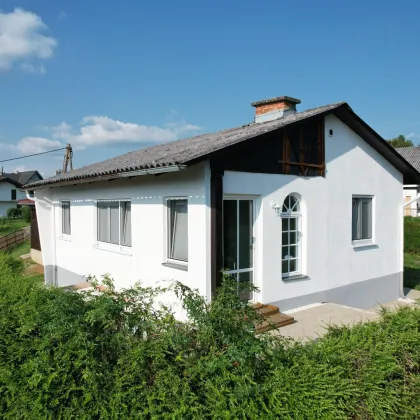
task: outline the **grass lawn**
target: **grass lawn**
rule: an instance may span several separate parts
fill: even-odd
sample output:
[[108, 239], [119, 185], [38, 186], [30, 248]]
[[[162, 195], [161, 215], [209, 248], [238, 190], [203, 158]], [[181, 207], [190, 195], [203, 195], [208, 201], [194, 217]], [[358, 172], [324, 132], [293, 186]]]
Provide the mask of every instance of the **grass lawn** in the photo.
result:
[[[26, 278], [36, 282], [43, 283], [44, 281], [43, 268], [34, 263], [30, 258], [22, 260], [25, 270], [24, 274]], [[11, 248], [6, 251], [1, 251], [7, 253], [16, 258], [18, 258], [22, 255], [28, 254], [30, 251], [30, 241], [28, 240], [21, 244]]]
[[405, 252], [404, 257], [404, 286], [407, 287], [418, 290], [420, 290], [420, 254], [416, 253]]
[[4, 219], [5, 220], [5, 224], [3, 224], [3, 220], [1, 221], [0, 222], [0, 236], [2, 236], [12, 232], [15, 231], [22, 229], [24, 227], [29, 226], [29, 223], [24, 221], [23, 219]]

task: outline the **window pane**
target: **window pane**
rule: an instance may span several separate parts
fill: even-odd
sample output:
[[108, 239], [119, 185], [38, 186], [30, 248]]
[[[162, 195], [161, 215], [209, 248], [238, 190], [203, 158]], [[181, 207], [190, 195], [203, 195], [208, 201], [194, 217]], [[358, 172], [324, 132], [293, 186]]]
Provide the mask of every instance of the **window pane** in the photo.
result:
[[236, 269], [238, 268], [237, 263], [237, 200], [224, 200], [223, 205], [223, 242], [224, 246], [223, 253], [224, 259], [223, 268], [230, 270]]
[[239, 203], [239, 269], [247, 268], [251, 268], [253, 266], [252, 249], [252, 244], [253, 234], [252, 229], [253, 225], [252, 220], [253, 217], [252, 212], [252, 201], [248, 200], [240, 200]]
[[371, 239], [372, 237], [372, 220], [371, 207], [371, 201], [363, 200], [361, 203], [362, 225], [362, 239]]
[[283, 274], [288, 274], [289, 272], [289, 262], [287, 261], [282, 261], [282, 274], [285, 275]]
[[171, 230], [172, 232], [170, 254], [170, 258], [187, 262], [188, 260], [188, 205], [187, 200], [172, 200], [171, 209], [172, 214], [171, 217], [172, 223]]
[[291, 258], [293, 258], [297, 257], [297, 246], [290, 246], [289, 249], [290, 254], [289, 254]]
[[282, 259], [288, 259], [289, 257], [289, 247], [287, 246], [283, 246], [282, 249]]
[[290, 272], [296, 272], [297, 270], [297, 259], [293, 259], [289, 261], [290, 265]]
[[112, 202], [109, 204], [110, 208], [110, 243], [119, 245], [119, 202]]
[[299, 210], [299, 202], [296, 197], [292, 196], [290, 196], [290, 210], [293, 211], [298, 212]]
[[297, 230], [297, 218], [293, 217], [291, 218], [290, 219], [290, 229], [291, 231], [296, 230]]
[[289, 230], [289, 219], [287, 218], [282, 218], [282, 231], [285, 232]]
[[352, 202], [352, 240], [356, 240], [360, 239], [360, 234], [359, 236], [360, 228], [360, 223], [358, 207], [359, 207], [359, 200], [353, 197]]
[[98, 212], [98, 222], [97, 231], [98, 229], [97, 235], [98, 241], [105, 242], [110, 242], [109, 221], [109, 214], [108, 216], [109, 207], [108, 203], [102, 202], [98, 202], [97, 206]]
[[63, 201], [61, 205], [62, 209], [62, 233], [65, 234], [70, 235], [71, 231], [70, 224], [70, 204], [69, 200], [64, 202]]
[[291, 245], [296, 244], [297, 244], [298, 238], [298, 232], [294, 231], [296, 232], [290, 232], [290, 243]]
[[127, 201], [123, 201], [125, 202], [121, 202], [121, 229], [120, 227], [121, 235], [121, 245], [126, 246], [131, 246], [131, 202]]
[[288, 245], [289, 243], [289, 236], [288, 232], [283, 232], [282, 235], [282, 245]]

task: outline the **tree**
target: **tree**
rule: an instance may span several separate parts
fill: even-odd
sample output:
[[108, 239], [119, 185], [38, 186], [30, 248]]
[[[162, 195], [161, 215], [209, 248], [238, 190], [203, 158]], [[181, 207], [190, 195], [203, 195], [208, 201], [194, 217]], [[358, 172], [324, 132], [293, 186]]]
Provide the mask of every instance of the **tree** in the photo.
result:
[[412, 141], [408, 139], [403, 135], [400, 135], [390, 140], [387, 140], [388, 143], [395, 148], [406, 147], [413, 147], [414, 145]]

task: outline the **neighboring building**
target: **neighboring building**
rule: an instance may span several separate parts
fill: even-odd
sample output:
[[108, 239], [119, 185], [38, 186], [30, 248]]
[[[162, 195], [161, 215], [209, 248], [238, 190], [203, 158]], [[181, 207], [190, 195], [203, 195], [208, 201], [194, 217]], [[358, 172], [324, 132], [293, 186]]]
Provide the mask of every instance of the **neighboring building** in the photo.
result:
[[[408, 184], [404, 183], [404, 203], [412, 203], [407, 205], [404, 209], [404, 216], [410, 216], [417, 217], [420, 213], [420, 204], [418, 201], [414, 201], [420, 192], [420, 185], [416, 184]], [[411, 147], [395, 148], [416, 170], [420, 171], [420, 147]]]
[[43, 179], [41, 175], [36, 171], [26, 171], [24, 172], [8, 173], [0, 172], [0, 217], [6, 216], [8, 208], [15, 208], [20, 206], [19, 201], [27, 198], [25, 191], [20, 190], [24, 184], [38, 181]]
[[[329, 301], [364, 308], [399, 297], [403, 268], [403, 184], [420, 184], [420, 174], [343, 102], [296, 113], [296, 104], [301, 102], [288, 96], [253, 103], [256, 110], [255, 122], [219, 132], [195, 137], [136, 151], [25, 186], [34, 190], [46, 282], [64, 286], [81, 282], [84, 275], [109, 273], [115, 278], [117, 287], [126, 287], [141, 279], [144, 285], [163, 285], [162, 280], [178, 280], [200, 292], [209, 299], [221, 281], [221, 268], [225, 269], [240, 281], [252, 281], [259, 289], [259, 293], [248, 298], [255, 301], [277, 304], [283, 310], [317, 302]], [[171, 296], [165, 296], [166, 303], [176, 300]]]

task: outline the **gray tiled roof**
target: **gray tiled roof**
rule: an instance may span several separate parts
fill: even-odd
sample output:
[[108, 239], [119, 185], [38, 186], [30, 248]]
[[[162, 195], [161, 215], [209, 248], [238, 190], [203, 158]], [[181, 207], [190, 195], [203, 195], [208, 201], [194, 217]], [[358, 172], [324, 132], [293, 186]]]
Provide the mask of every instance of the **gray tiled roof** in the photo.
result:
[[42, 178], [36, 170], [32, 170], [28, 171], [19, 172], [11, 173], [4, 173], [4, 177], [6, 177], [12, 179], [22, 185], [24, 185], [30, 180], [33, 175], [38, 174], [41, 179], [43, 179]]
[[300, 112], [271, 121], [260, 123], [253, 123], [238, 127], [163, 144], [135, 151], [65, 173], [26, 185], [25, 188], [38, 187], [44, 185], [57, 184], [67, 181], [101, 177], [131, 171], [154, 168], [167, 167], [177, 165], [186, 165], [211, 153], [260, 135], [314, 116], [327, 113], [338, 108], [349, 105], [343, 102], [319, 107]]
[[396, 148], [395, 150], [410, 163], [413, 167], [419, 171], [420, 171], [420, 147], [404, 147], [400, 148]]

